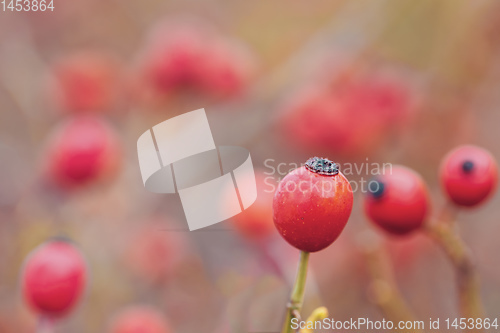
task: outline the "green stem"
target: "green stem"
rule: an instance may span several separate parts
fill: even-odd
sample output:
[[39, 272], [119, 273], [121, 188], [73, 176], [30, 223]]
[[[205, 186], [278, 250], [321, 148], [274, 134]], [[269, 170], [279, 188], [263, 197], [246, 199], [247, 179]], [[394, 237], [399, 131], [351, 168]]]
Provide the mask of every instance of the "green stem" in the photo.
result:
[[302, 306], [304, 295], [306, 278], [307, 274], [307, 268], [308, 264], [309, 252], [301, 251], [299, 261], [296, 278], [289, 303], [287, 306], [286, 318], [283, 326], [282, 333], [289, 333], [293, 332], [291, 325], [291, 319], [298, 317]]

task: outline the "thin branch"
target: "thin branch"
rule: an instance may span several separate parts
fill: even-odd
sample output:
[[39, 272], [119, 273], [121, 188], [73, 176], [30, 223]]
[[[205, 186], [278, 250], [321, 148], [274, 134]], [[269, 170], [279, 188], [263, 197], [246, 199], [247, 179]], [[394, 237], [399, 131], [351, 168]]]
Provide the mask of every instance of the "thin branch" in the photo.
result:
[[[434, 223], [426, 225], [426, 230], [430, 237], [435, 240], [438, 245], [443, 249], [451, 261], [455, 269], [457, 277], [459, 298], [459, 304], [461, 316], [465, 318], [484, 318], [484, 314], [483, 307], [480, 296], [480, 284], [474, 261], [468, 248], [460, 237], [451, 223]], [[473, 330], [471, 331], [482, 332], [482, 330]]]
[[[402, 295], [397, 285], [391, 265], [386, 254], [383, 250], [380, 243], [374, 234], [365, 234], [362, 240], [362, 249], [367, 263], [367, 267], [371, 278], [370, 291], [374, 302], [380, 309], [386, 318], [394, 322], [407, 321], [415, 321], [415, 316]], [[417, 330], [413, 332], [421, 332]]]

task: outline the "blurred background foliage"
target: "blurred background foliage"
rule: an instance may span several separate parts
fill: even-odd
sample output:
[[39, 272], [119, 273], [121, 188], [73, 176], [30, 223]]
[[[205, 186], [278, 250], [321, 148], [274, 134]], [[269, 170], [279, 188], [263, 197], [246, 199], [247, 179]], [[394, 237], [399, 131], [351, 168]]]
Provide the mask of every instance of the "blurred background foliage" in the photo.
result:
[[[298, 253], [276, 235], [270, 226], [270, 196], [254, 211], [242, 212], [243, 222], [227, 221], [200, 232], [187, 232], [179, 202], [174, 197], [149, 193], [142, 187], [134, 142], [144, 130], [175, 115], [205, 106], [216, 142], [250, 148], [255, 168], [267, 173], [265, 159], [278, 163], [302, 163], [310, 156], [325, 155], [340, 163], [388, 162], [408, 165], [422, 174], [432, 190], [434, 212], [444, 203], [436, 174], [441, 156], [462, 142], [478, 144], [500, 157], [499, 138], [500, 108], [500, 2], [493, 0], [412, 0], [258, 1], [54, 0], [54, 12], [0, 12], [0, 332], [33, 332], [37, 319], [24, 303], [19, 291], [19, 272], [27, 253], [53, 235], [64, 234], [78, 242], [88, 260], [92, 275], [86, 298], [74, 313], [57, 325], [56, 332], [106, 332], [111, 316], [125, 306], [144, 303], [159, 308], [174, 332], [240, 332], [273, 331], [279, 328]], [[205, 31], [194, 22], [202, 22], [230, 44], [244, 45], [248, 63], [238, 89], [227, 93], [156, 89], [142, 74], [156, 61], [147, 44], [167, 39], [174, 29], [158, 30], [155, 41], [151, 34], [163, 20]], [[330, 248], [312, 256], [305, 312], [324, 304], [336, 320], [357, 317], [382, 318], [370, 297], [369, 278], [360, 248], [364, 233], [373, 228], [365, 222], [356, 192], [354, 212], [344, 234]], [[107, 123], [120, 143], [116, 159], [121, 166], [101, 182], [72, 190], [51, 183], [45, 168], [51, 163], [50, 146], [58, 126], [87, 112]], [[393, 265], [399, 286], [420, 318], [457, 316], [452, 270], [437, 249], [421, 235], [398, 241], [379, 235]], [[471, 246], [478, 261], [487, 313], [493, 316], [500, 310], [500, 271], [496, 262], [499, 249], [498, 194], [484, 209], [465, 212], [459, 216], [464, 237]], [[103, 84], [102, 91], [113, 96], [100, 107], [73, 109], [58, 100], [60, 94], [73, 93], [85, 103], [89, 97], [77, 83], [75, 88], [57, 73], [58, 64], [90, 50], [112, 62], [73, 65], [98, 78], [91, 84]], [[382, 119], [392, 100], [401, 100], [395, 107], [398, 121]], [[342, 99], [342, 111], [332, 111], [322, 103], [335, 106]], [[353, 181], [370, 176], [362, 174], [352, 176]], [[163, 57], [152, 71], [160, 71]], [[285, 174], [274, 175], [270, 179], [275, 182]], [[392, 78], [378, 90], [387, 75]], [[211, 49], [211, 44], [203, 44], [204, 52]]]

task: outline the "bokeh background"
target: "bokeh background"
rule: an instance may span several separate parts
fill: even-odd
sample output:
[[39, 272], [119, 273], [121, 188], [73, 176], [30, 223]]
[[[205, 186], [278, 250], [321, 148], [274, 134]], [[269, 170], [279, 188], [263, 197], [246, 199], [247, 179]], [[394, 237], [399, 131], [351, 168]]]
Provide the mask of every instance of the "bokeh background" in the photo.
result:
[[[55, 332], [107, 332], [111, 318], [128, 305], [147, 304], [159, 310], [174, 332], [269, 332], [279, 330], [299, 254], [275, 232], [270, 211], [272, 196], [262, 192], [255, 206], [233, 219], [196, 232], [189, 232], [177, 197], [147, 193], [142, 184], [136, 153], [136, 140], [145, 130], [170, 117], [204, 106], [217, 144], [239, 145], [249, 149], [260, 179], [273, 183], [311, 156], [324, 156], [341, 163], [390, 163], [407, 165], [422, 174], [431, 191], [434, 213], [446, 202], [439, 186], [438, 166], [445, 153], [459, 144], [470, 143], [482, 146], [499, 158], [500, 90], [500, 2], [493, 0], [254, 1], [54, 0], [54, 12], [0, 12], [0, 332], [35, 332], [38, 318], [23, 301], [19, 282], [23, 259], [37, 246], [53, 236], [64, 235], [76, 241], [87, 259], [91, 275], [85, 298], [71, 315], [57, 323]], [[372, 284], [363, 250], [368, 238], [379, 245], [403, 295], [419, 319], [458, 317], [453, 270], [440, 250], [422, 234], [402, 239], [389, 238], [367, 222], [361, 207], [362, 192], [356, 191], [353, 214], [342, 236], [329, 248], [312, 256], [304, 314], [321, 305], [327, 306], [331, 317], [344, 320], [353, 317], [383, 318], [370, 292]], [[472, 249], [481, 275], [482, 294], [488, 316], [494, 317], [500, 312], [500, 271], [497, 264], [499, 250], [499, 195], [478, 209], [460, 212], [458, 219], [461, 233]], [[349, 176], [354, 181], [371, 177], [368, 172]], [[73, 148], [92, 153], [72, 153]], [[280, 172], [270, 172], [281, 163]]]

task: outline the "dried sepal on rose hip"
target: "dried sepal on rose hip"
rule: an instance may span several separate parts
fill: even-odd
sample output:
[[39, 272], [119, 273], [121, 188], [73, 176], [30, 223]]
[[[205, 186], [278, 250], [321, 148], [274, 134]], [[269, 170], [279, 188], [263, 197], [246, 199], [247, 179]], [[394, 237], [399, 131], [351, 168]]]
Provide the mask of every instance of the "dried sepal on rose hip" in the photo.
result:
[[87, 265], [83, 256], [76, 246], [69, 241], [64, 239], [54, 239], [43, 244], [34, 250], [27, 258], [24, 264], [21, 281], [23, 294], [26, 301], [35, 311], [41, 315], [51, 317], [60, 317], [72, 310], [81, 297], [85, 288], [87, 280]]
[[448, 198], [455, 204], [459, 206], [466, 206], [470, 207], [478, 205], [482, 203], [493, 193], [496, 188], [498, 179], [498, 166], [491, 154], [482, 148], [471, 145], [465, 145], [457, 148], [448, 153], [444, 158], [441, 164], [440, 173], [441, 184]]
[[387, 232], [397, 235], [405, 235], [417, 230], [423, 226], [429, 210], [429, 199], [428, 190], [422, 178], [414, 171], [405, 167], [396, 165], [388, 170], [384, 169], [384, 173], [373, 180], [369, 181], [369, 192], [365, 195], [364, 208], [366, 213], [370, 220]]
[[338, 169], [338, 165], [327, 159], [314, 157], [308, 160], [305, 165], [294, 170], [285, 176], [279, 184], [274, 196], [273, 205], [273, 220], [278, 231], [285, 240], [293, 246], [302, 251], [309, 252], [316, 252], [326, 248], [336, 240], [344, 228], [352, 211], [353, 201], [352, 189], [348, 180]]

